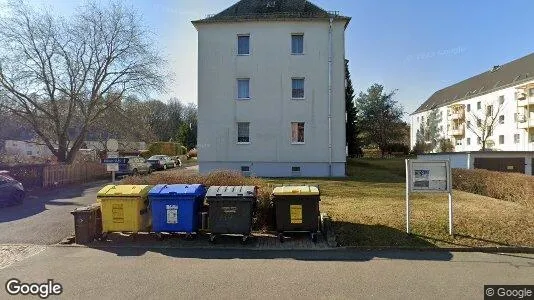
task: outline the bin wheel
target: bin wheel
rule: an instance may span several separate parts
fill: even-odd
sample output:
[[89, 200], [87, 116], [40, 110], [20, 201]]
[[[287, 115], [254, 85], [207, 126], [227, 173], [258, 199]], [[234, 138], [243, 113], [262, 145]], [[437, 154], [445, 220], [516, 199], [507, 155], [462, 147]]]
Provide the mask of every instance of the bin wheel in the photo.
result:
[[161, 233], [156, 233], [157, 238], [159, 241], [163, 241], [165, 238], [163, 234]]
[[197, 238], [197, 234], [196, 233], [192, 234], [194, 233], [190, 233], [186, 235], [186, 240], [195, 240]]
[[106, 241], [107, 239], [108, 233], [106, 232], [104, 232], [97, 238], [101, 241]]
[[282, 243], [284, 243], [285, 239], [283, 233], [279, 233], [278, 236], [279, 241]]
[[313, 243], [317, 243], [317, 233], [311, 233], [311, 239]]
[[215, 244], [217, 243], [216, 236], [217, 235], [210, 235], [209, 241], [211, 244]]
[[242, 245], [246, 245], [247, 244], [249, 240], [249, 236], [245, 235], [241, 238], [240, 244], [241, 243]]

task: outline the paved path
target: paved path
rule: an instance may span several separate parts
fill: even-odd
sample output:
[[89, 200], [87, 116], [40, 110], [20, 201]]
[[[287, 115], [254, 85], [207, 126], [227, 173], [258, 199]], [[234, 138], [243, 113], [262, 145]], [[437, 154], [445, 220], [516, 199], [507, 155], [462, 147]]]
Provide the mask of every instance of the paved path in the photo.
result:
[[[263, 299], [370, 299], [483, 299], [483, 284], [534, 284], [534, 255], [508, 255], [473, 253], [420, 252], [361, 252], [342, 250], [308, 251], [209, 250], [195, 249], [138, 249], [116, 248], [101, 250], [78, 247], [49, 247], [43, 251], [0, 270], [0, 286], [14, 276], [25, 282], [45, 282], [49, 277], [63, 285], [64, 293], [60, 298], [67, 299], [240, 299], [258, 298]], [[5, 298], [5, 292], [0, 290], [0, 298]]]
[[70, 212], [78, 207], [96, 202], [96, 194], [101, 187], [108, 183], [105, 181], [102, 181], [80, 186], [60, 188], [45, 192], [38, 195], [32, 195], [28, 196], [23, 205], [4, 208], [0, 208], [0, 244], [39, 244], [44, 245], [57, 243], [74, 232], [73, 217]]

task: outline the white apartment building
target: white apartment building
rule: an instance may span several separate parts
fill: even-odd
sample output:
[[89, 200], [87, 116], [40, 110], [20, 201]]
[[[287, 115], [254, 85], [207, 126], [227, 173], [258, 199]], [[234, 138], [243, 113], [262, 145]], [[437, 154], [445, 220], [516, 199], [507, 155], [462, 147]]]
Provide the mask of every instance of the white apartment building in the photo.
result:
[[198, 151], [200, 173], [204, 173], [218, 169], [231, 169], [240, 171], [247, 175], [270, 177], [311, 176], [345, 176], [346, 155], [344, 90], [345, 86], [345, 31], [350, 19], [335, 12], [328, 12], [305, 0], [242, 0], [218, 14], [193, 22], [198, 32]]
[[[411, 148], [417, 143], [417, 133], [422, 122], [426, 122], [432, 110], [437, 109], [441, 118], [441, 136], [452, 141], [455, 152], [472, 151], [481, 151], [484, 134], [483, 129], [489, 131], [488, 148], [495, 151], [534, 151], [534, 53], [500, 66], [496, 66], [485, 72], [445, 88], [436, 92], [411, 115]], [[496, 121], [494, 126], [484, 126], [484, 122], [489, 125], [492, 120]], [[439, 148], [434, 151], [439, 153]]]

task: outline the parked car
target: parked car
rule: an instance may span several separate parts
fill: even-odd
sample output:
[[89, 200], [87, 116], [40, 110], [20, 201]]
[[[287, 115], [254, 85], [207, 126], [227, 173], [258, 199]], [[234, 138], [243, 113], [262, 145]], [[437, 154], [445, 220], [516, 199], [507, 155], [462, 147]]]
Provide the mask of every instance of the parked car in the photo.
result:
[[13, 178], [8, 175], [7, 172], [0, 172], [0, 207], [22, 204], [25, 197], [25, 191], [23, 185], [19, 182]]
[[173, 168], [176, 167], [176, 162], [166, 155], [154, 155], [149, 158], [148, 161], [152, 166], [153, 171], [154, 170], [165, 170], [169, 168]]
[[141, 157], [131, 156], [121, 158], [121, 163], [119, 163], [119, 171], [115, 173], [118, 176], [131, 175], [146, 174], [150, 174], [152, 171], [152, 165], [145, 159]]

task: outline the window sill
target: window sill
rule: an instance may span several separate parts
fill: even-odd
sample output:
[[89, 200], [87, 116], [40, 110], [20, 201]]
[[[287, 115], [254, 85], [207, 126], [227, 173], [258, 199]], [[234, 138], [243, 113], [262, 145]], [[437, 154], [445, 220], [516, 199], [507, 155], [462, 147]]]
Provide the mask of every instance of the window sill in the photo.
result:
[[291, 142], [292, 145], [305, 145], [305, 142]]
[[237, 56], [249, 56], [252, 54], [248, 53], [250, 54], [237, 54]]
[[236, 98], [237, 101], [246, 101], [251, 100], [251, 98]]
[[237, 145], [249, 145], [252, 143], [250, 142], [237, 142]]
[[291, 55], [300, 56], [305, 55], [305, 53], [291, 53]]
[[301, 98], [296, 98], [292, 97], [291, 100], [300, 101], [306, 100], [306, 98], [305, 97]]

